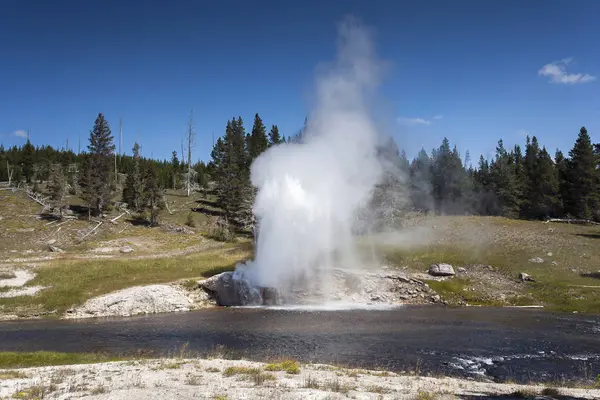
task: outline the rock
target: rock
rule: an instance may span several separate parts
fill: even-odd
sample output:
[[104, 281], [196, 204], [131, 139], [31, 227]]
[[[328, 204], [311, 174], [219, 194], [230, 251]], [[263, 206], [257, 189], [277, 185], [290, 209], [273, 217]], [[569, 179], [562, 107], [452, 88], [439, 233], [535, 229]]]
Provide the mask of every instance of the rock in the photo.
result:
[[431, 301], [434, 301], [432, 302], [437, 303], [441, 301], [441, 297], [438, 295], [434, 295], [432, 296], [431, 297]]
[[47, 242], [48, 245], [52, 245], [56, 243], [57, 241], [56, 239], [52, 239], [48, 241]]
[[261, 289], [253, 286], [247, 281], [243, 279], [234, 279], [234, 272], [224, 272], [199, 283], [200, 287], [209, 292], [215, 299], [218, 306], [233, 306], [256, 305], [263, 305], [263, 300], [261, 294]]
[[126, 254], [131, 253], [135, 250], [132, 247], [128, 246], [124, 246], [119, 249], [120, 252]]
[[539, 257], [537, 257], [529, 259], [529, 262], [536, 263], [543, 263], [544, 261], [543, 259]]
[[555, 266], [559, 265], [558, 264], [558, 262], [556, 261], [552, 261], [551, 264]]
[[552, 257], [553, 253], [552, 252], [548, 252], [547, 255], [547, 256]]
[[458, 267], [457, 269], [459, 273], [465, 273], [468, 271], [463, 267]]
[[428, 273], [433, 276], [451, 276], [455, 275], [455, 272], [453, 268], [450, 264], [438, 263], [440, 264], [434, 264], [429, 268]]
[[49, 245], [49, 250], [52, 252], [63, 253], [66, 252], [62, 249], [58, 247], [53, 245]]
[[519, 275], [519, 279], [524, 282], [527, 281], [535, 282], [535, 281], [529, 274], [522, 272]]

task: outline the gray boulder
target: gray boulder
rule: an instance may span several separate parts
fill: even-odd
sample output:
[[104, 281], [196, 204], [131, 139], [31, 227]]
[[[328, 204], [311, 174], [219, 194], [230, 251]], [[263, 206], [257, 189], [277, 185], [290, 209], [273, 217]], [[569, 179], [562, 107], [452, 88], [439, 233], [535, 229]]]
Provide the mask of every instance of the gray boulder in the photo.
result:
[[247, 281], [242, 279], [234, 279], [233, 272], [224, 272], [199, 283], [200, 287], [207, 291], [216, 301], [218, 306], [234, 306], [257, 305], [262, 305], [263, 301], [260, 289], [253, 286]]
[[522, 272], [520, 273], [519, 274], [519, 279], [524, 282], [527, 281], [535, 282], [535, 281], [529, 274]]
[[119, 249], [120, 252], [126, 254], [131, 253], [135, 250], [132, 247], [128, 246], [124, 246]]
[[428, 273], [433, 276], [454, 276], [455, 272], [451, 264], [439, 263], [438, 264], [434, 264], [430, 266]]

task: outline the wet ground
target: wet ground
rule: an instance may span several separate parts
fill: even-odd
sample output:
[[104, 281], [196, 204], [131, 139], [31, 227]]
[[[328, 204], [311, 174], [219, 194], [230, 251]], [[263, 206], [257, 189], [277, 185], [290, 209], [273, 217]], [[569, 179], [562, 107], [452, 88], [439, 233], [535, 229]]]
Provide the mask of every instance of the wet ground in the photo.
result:
[[403, 371], [488, 379], [497, 381], [540, 382], [593, 381], [600, 372], [600, 316], [546, 312], [533, 309], [487, 308], [454, 308], [431, 306], [408, 306], [385, 310], [322, 310], [248, 308], [210, 309], [186, 313], [124, 318], [110, 318], [73, 321], [19, 321], [0, 323], [0, 351], [24, 351], [47, 350], [73, 352], [99, 351], [123, 354], [138, 351], [149, 351], [157, 355], [174, 355], [183, 346], [192, 351], [206, 353], [223, 346], [237, 356], [242, 355], [250, 359], [263, 360], [274, 357], [291, 357], [307, 362], [334, 363], [367, 368], [381, 368], [398, 372]]

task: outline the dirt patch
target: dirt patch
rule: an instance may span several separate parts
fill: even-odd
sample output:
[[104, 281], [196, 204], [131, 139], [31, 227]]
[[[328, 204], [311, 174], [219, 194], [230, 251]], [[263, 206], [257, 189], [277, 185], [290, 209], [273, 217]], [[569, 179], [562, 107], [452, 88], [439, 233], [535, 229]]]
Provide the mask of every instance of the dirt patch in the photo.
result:
[[43, 286], [32, 286], [28, 287], [25, 287], [17, 289], [12, 289], [8, 291], [4, 292], [0, 292], [0, 298], [7, 298], [23, 296], [33, 296], [42, 290], [48, 288]]
[[[35, 277], [35, 274], [27, 270], [16, 270], [11, 273], [15, 276], [12, 278], [4, 279], [0, 279], [0, 287], [20, 287], [24, 285]], [[11, 271], [6, 271], [9, 272]]]

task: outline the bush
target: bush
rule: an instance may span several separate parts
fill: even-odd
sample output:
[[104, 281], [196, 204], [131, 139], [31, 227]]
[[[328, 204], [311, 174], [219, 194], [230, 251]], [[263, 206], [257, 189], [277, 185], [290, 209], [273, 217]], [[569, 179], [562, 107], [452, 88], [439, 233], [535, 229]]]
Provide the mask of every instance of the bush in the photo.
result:
[[196, 225], [193, 216], [192, 212], [188, 213], [185, 223], [186, 226], [194, 228]]

